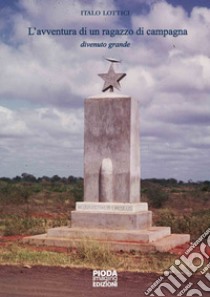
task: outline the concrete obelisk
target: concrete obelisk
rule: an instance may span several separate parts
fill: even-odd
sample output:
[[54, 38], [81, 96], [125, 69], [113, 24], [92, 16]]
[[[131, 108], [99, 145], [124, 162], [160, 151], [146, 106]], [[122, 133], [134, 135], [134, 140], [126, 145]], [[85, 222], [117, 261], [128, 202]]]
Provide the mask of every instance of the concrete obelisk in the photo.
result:
[[[114, 64], [120, 61], [107, 59], [111, 62], [108, 73], [98, 74], [104, 81], [104, 86], [100, 95], [90, 97], [85, 100], [85, 110], [84, 123], [85, 127], [84, 142], [84, 202], [77, 203], [76, 212], [72, 212], [72, 225], [82, 227], [84, 220], [85, 224], [94, 228], [94, 224], [106, 228], [124, 228], [126, 222], [131, 220], [135, 223], [129, 228], [143, 228], [151, 226], [152, 219], [146, 203], [140, 203], [140, 148], [139, 115], [139, 105], [137, 100], [128, 96], [114, 93], [114, 88], [120, 90], [120, 80], [127, 75], [124, 73], [116, 73], [114, 69]], [[104, 220], [101, 225], [101, 220], [97, 223], [101, 211], [103, 211]], [[120, 211], [124, 211], [123, 218], [120, 217]], [[120, 223], [122, 219], [125, 220], [122, 224]]]
[[[105, 95], [85, 99], [85, 119], [84, 174], [85, 183], [84, 186], [84, 200], [87, 202], [111, 202], [136, 203], [140, 202], [140, 158], [139, 135], [139, 117], [138, 113], [139, 109], [137, 100], [127, 96], [117, 95], [110, 92]], [[106, 192], [110, 195], [101, 195]]]

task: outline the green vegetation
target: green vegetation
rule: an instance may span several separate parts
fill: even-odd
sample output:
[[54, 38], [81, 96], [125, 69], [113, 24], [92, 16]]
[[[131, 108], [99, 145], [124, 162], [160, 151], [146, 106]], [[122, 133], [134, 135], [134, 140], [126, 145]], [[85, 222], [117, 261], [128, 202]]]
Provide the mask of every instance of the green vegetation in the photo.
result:
[[169, 195], [166, 189], [155, 183], [155, 184], [150, 183], [150, 184], [145, 190], [144, 188], [144, 193], [145, 193], [151, 206], [152, 207], [157, 208], [161, 208], [169, 198]]
[[[6, 178], [0, 178], [0, 235], [7, 236], [43, 234], [47, 229], [52, 227], [68, 225], [70, 212], [75, 208], [75, 201], [83, 201], [83, 179], [71, 176], [67, 178], [62, 178], [56, 175], [50, 178], [45, 176], [41, 178], [36, 178], [32, 175], [25, 173], [12, 179]], [[190, 181], [186, 183], [172, 179], [148, 179], [141, 181], [141, 200], [149, 203], [149, 209], [153, 211], [153, 219], [154, 225], [170, 226], [173, 233], [191, 233], [191, 240], [196, 240], [210, 225], [210, 181], [198, 182], [195, 183]], [[81, 267], [101, 267], [140, 271], [154, 271], [158, 272], [163, 270], [169, 266], [175, 256], [168, 254], [153, 253], [148, 255], [141, 253], [111, 253], [107, 246], [100, 245], [91, 241], [85, 240], [78, 245], [76, 250], [67, 250], [61, 254], [56, 251], [33, 250], [32, 247], [23, 246], [17, 243], [15, 244], [0, 245], [0, 264], [7, 263], [7, 264], [52, 265], [78, 266]]]
[[27, 216], [23, 217], [16, 215], [7, 215], [5, 216], [0, 216], [0, 230], [3, 234], [4, 236], [21, 235], [33, 235], [45, 233], [48, 228], [50, 228], [62, 226], [67, 226], [69, 222], [67, 218], [66, 217], [56, 218], [43, 218], [31, 217]]
[[142, 200], [148, 202], [149, 208], [153, 210], [153, 221], [155, 225], [166, 226], [170, 226], [173, 233], [190, 233], [192, 241], [196, 239], [210, 226], [210, 182], [206, 181], [202, 182], [196, 182], [189, 181], [186, 183], [179, 181], [179, 182], [174, 179], [149, 179], [142, 181]]
[[5, 264], [12, 265], [41, 265], [58, 266], [71, 265], [71, 262], [69, 257], [68, 254], [63, 253], [59, 253], [47, 251], [37, 251], [27, 248], [25, 248], [17, 244], [14, 244], [9, 246], [0, 248], [0, 263], [1, 265]]
[[18, 176], [12, 179], [6, 178], [0, 178], [0, 235], [8, 236], [15, 235], [31, 235], [43, 233], [49, 228], [54, 227], [68, 225], [69, 221], [70, 211], [74, 209], [75, 201], [81, 201], [83, 196], [83, 179], [71, 176], [67, 178], [61, 178], [56, 175], [51, 178], [45, 176], [37, 179], [32, 175], [24, 173], [21, 177]]
[[41, 193], [45, 196], [55, 193], [62, 194], [55, 196], [59, 198], [59, 199], [64, 196], [63, 193], [65, 194], [66, 199], [70, 199], [73, 201], [81, 199], [81, 195], [83, 195], [83, 178], [76, 178], [71, 176], [67, 178], [61, 178], [56, 175], [51, 178], [45, 176], [37, 179], [32, 175], [24, 173], [21, 177], [17, 176], [13, 179], [5, 178], [0, 178], [0, 205], [5, 204], [16, 204], [29, 203], [31, 196], [37, 195]]
[[155, 224], [161, 226], [170, 226], [172, 231], [172, 233], [186, 233], [191, 234], [191, 240], [193, 241], [197, 239], [203, 232], [209, 228], [210, 224], [210, 210], [207, 211], [205, 210], [197, 212], [192, 212], [189, 214], [177, 214], [172, 210], [166, 209], [164, 209], [158, 212], [157, 220], [156, 218], [155, 223]]
[[[57, 175], [50, 177], [45, 176], [37, 178], [30, 174], [25, 173], [12, 179], [6, 178], [0, 178], [0, 235], [30, 235], [42, 233], [49, 227], [68, 225], [70, 211], [74, 209], [75, 201], [83, 201], [83, 179], [70, 176], [67, 178], [62, 178]], [[173, 233], [191, 233], [192, 239], [196, 239], [201, 233], [207, 229], [210, 224], [210, 181], [196, 182], [190, 181], [186, 183], [172, 179], [156, 179], [146, 179], [141, 181], [141, 191], [142, 201], [148, 202], [149, 208], [153, 210], [154, 224], [166, 226], [171, 226]]]

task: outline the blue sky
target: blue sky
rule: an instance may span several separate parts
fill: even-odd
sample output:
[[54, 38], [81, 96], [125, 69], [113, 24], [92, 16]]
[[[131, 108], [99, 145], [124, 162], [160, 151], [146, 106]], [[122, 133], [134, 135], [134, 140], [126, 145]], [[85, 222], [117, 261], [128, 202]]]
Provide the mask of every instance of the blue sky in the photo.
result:
[[208, 0], [168, 0], [166, 1], [174, 6], [178, 6], [179, 5], [183, 7], [186, 11], [191, 12], [191, 10], [195, 7], [208, 7], [209, 9], [210, 5], [210, 4]]
[[[115, 0], [105, 1], [33, 0], [7, 1], [1, 0], [0, 5], [0, 60], [1, 66], [0, 81], [0, 176], [12, 177], [26, 172], [39, 176], [57, 174], [61, 176], [83, 176], [83, 99], [92, 95], [100, 94], [103, 84], [97, 74], [105, 72], [109, 65], [103, 58], [107, 56], [120, 58], [123, 62], [117, 66], [117, 71], [128, 73], [122, 84], [122, 92], [137, 98], [140, 103], [141, 143], [141, 170], [143, 178], [175, 178], [179, 180], [202, 180], [209, 179], [210, 126], [210, 49], [209, 45], [210, 35], [210, 1], [141, 0], [125, 1]], [[141, 26], [146, 30], [151, 29], [186, 29], [189, 35], [176, 37], [148, 36], [119, 36], [114, 38], [107, 36], [28, 36], [28, 27], [36, 27], [42, 29], [74, 28], [78, 31], [83, 26], [89, 28], [128, 28], [134, 31]], [[81, 10], [118, 10], [120, 4], [120, 9], [130, 10], [130, 17], [81, 17]], [[132, 45], [128, 48], [80, 48], [82, 41], [90, 42], [128, 42]]]

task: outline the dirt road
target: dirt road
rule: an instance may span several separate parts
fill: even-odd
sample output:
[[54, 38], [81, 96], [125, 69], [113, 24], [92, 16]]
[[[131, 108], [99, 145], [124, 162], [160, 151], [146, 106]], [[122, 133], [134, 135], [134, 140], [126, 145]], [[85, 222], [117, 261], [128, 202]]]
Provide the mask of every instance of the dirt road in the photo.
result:
[[[71, 297], [94, 297], [98, 296], [115, 297], [137, 297], [145, 296], [144, 292], [147, 287], [157, 279], [157, 275], [153, 274], [133, 273], [123, 272], [118, 274], [118, 288], [92, 288], [92, 270], [75, 269], [51, 267], [39, 267], [27, 268], [7, 266], [0, 266], [0, 297]], [[208, 294], [202, 296], [210, 296]]]

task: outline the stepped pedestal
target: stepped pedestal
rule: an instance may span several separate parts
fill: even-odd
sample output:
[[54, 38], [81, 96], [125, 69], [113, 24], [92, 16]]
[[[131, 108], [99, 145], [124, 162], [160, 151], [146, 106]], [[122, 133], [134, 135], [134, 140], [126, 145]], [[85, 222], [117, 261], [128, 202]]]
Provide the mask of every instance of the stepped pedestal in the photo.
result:
[[177, 246], [178, 246], [190, 241], [190, 236], [186, 234], [171, 234], [171, 231], [170, 227], [158, 227], [152, 226], [152, 212], [148, 210], [147, 203], [102, 203], [78, 202], [76, 205], [76, 210], [71, 213], [72, 222], [70, 227], [60, 227], [49, 229], [46, 234], [32, 236], [24, 238], [24, 242], [27, 243], [37, 245], [76, 248], [79, 242], [84, 240], [97, 241], [98, 243], [108, 245], [109, 249], [115, 251], [123, 250], [128, 252], [134, 250], [146, 252], [155, 251], [165, 252]]
[[[77, 202], [76, 206], [76, 210], [71, 212], [71, 226], [49, 229], [46, 234], [24, 238], [24, 242], [39, 245], [47, 245], [71, 247], [75, 247], [77, 243], [85, 238], [96, 241], [102, 244], [108, 244], [111, 250], [123, 250], [128, 251], [132, 250], [147, 251], [166, 251], [178, 245], [184, 244], [190, 240], [189, 234], [180, 235], [171, 234], [170, 227], [152, 227], [152, 213], [148, 209], [147, 203], [140, 203], [140, 149], [139, 110], [138, 101], [128, 96], [118, 95], [112, 93], [108, 93], [86, 99], [85, 104], [84, 169], [84, 202]], [[110, 69], [111, 80], [114, 79], [115, 74], [112, 66]], [[113, 86], [116, 86], [119, 81], [118, 79]]]

